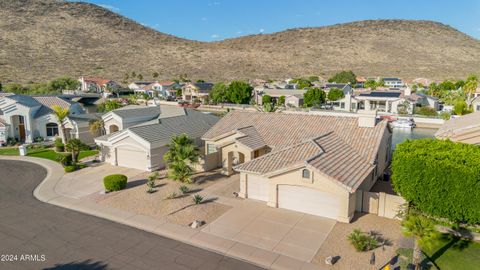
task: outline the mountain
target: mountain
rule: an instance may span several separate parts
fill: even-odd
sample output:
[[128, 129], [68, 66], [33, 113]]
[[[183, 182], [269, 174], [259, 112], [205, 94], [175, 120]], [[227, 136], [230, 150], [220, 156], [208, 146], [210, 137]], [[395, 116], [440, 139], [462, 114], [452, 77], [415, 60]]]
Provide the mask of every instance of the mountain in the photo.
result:
[[93, 75], [121, 80], [124, 73], [133, 71], [143, 74], [146, 79], [150, 79], [154, 71], [159, 72], [162, 78], [172, 78], [184, 73], [193, 79], [218, 80], [260, 78], [267, 79], [314, 75], [326, 77], [339, 70], [350, 69], [357, 74], [367, 76], [398, 76], [408, 78], [424, 77], [437, 79], [466, 77], [469, 73], [480, 72], [480, 41], [448, 26], [433, 21], [379, 20], [362, 21], [324, 27], [293, 29], [271, 34], [252, 35], [216, 42], [201, 42], [184, 39], [159, 32], [96, 5], [85, 3], [48, 0], [1, 0], [0, 8], [0, 81], [5, 82], [13, 81], [18, 82], [41, 81], [64, 75], [74, 76]]

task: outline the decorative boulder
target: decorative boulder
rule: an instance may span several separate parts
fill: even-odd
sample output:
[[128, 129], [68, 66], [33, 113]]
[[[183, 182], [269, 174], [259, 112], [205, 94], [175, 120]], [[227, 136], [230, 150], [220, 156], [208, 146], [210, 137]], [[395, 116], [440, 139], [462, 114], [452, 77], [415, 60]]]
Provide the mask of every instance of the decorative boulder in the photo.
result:
[[196, 220], [190, 224], [190, 227], [195, 229], [201, 227], [204, 223], [204, 221], [200, 221]]
[[332, 256], [328, 256], [325, 260], [325, 264], [329, 265], [333, 265], [333, 257]]

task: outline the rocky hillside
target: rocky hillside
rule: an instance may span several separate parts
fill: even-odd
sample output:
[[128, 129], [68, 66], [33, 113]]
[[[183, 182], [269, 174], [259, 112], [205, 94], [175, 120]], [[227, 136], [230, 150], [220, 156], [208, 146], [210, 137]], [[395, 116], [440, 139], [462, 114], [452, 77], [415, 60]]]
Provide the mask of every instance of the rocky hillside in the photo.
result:
[[316, 28], [293, 29], [272, 34], [254, 35], [210, 43], [187, 40], [158, 32], [96, 5], [49, 0], [1, 0], [0, 8], [0, 82], [14, 81], [21, 82], [40, 81], [63, 75], [77, 76], [82, 75], [96, 75], [120, 80], [124, 73], [134, 71], [142, 74], [148, 79], [154, 71], [160, 72], [162, 78], [170, 78], [186, 73], [190, 78], [214, 80], [257, 78], [280, 78], [302, 75], [314, 75], [327, 76], [340, 69], [352, 69], [355, 73], [368, 76], [379, 75], [411, 78], [426, 77], [437, 79], [463, 77], [470, 73], [480, 73], [480, 41], [443, 24], [427, 21], [381, 20], [356, 22]]

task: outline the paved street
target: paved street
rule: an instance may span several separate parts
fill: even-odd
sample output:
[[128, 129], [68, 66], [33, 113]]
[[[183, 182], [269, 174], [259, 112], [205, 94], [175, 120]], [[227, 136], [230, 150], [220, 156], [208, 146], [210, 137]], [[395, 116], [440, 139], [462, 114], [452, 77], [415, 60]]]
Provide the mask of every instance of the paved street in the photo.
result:
[[[32, 194], [33, 190], [47, 174], [46, 170], [37, 165], [25, 162], [0, 160], [0, 269], [146, 269], [260, 269], [253, 265], [198, 248], [123, 225], [40, 202], [34, 198]], [[13, 260], [17, 262], [4, 262]]]

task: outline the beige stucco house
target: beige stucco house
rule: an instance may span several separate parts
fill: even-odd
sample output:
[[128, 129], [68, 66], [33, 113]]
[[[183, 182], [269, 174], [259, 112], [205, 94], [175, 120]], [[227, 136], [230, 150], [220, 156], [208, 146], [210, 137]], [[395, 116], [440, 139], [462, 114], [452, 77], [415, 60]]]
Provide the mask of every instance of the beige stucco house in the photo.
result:
[[439, 139], [449, 139], [452, 141], [480, 145], [480, 111], [479, 111], [456, 118], [452, 118], [444, 123], [444, 125], [435, 133], [435, 137]]
[[0, 97], [0, 122], [2, 123], [0, 129], [3, 133], [0, 139], [5, 140], [10, 137], [15, 139], [20, 142], [30, 143], [35, 141], [35, 139], [41, 138], [45, 140], [52, 140], [60, 136], [62, 131], [59, 126], [60, 124], [52, 108], [55, 106], [59, 106], [65, 109], [69, 109], [70, 116], [84, 114], [82, 106], [78, 103], [72, 102], [57, 96], [30, 96], [15, 94], [5, 94]]
[[137, 169], [147, 171], [151, 171], [161, 169], [165, 167], [163, 156], [168, 150], [168, 145], [173, 136], [182, 134], [186, 134], [193, 138], [196, 144], [202, 147], [203, 141], [199, 138], [218, 121], [218, 117], [193, 110], [176, 106], [161, 105], [153, 107], [131, 106], [113, 111], [103, 116], [107, 135], [102, 136], [95, 139], [96, 144], [100, 147], [102, 160], [113, 165]]
[[207, 83], [203, 82], [205, 83], [189, 83], [185, 84], [182, 88], [182, 99], [185, 101], [189, 102], [193, 102], [197, 101], [204, 102], [207, 98], [208, 100], [209, 95], [213, 88], [214, 84], [212, 83]]
[[387, 167], [390, 159], [391, 131], [385, 121], [378, 121], [374, 112], [361, 112], [357, 115], [349, 116], [328, 116], [307, 114], [242, 112], [233, 111], [224, 117], [204, 135], [206, 159], [223, 168], [226, 174], [240, 172], [240, 197], [261, 200], [271, 207], [284, 208], [334, 219], [343, 222], [350, 222], [356, 209], [361, 209], [362, 198], [361, 191], [367, 191], [371, 188]]

